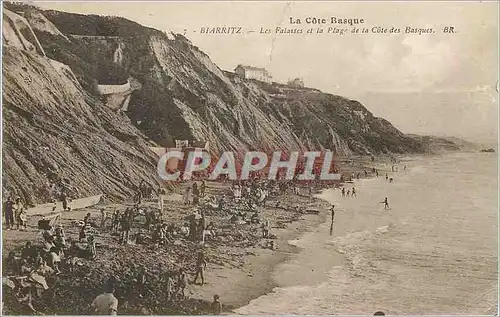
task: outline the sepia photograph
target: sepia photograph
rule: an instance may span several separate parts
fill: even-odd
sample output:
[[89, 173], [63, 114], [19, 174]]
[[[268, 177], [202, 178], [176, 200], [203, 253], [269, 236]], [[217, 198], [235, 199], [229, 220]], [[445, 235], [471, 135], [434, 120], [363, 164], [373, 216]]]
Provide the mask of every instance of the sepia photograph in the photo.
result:
[[475, 315], [498, 316], [499, 300], [498, 250], [499, 224], [498, 152], [499, 132], [499, 1], [60, 1], [2, 1], [2, 162], [2, 258], [1, 315], [286, 315]]

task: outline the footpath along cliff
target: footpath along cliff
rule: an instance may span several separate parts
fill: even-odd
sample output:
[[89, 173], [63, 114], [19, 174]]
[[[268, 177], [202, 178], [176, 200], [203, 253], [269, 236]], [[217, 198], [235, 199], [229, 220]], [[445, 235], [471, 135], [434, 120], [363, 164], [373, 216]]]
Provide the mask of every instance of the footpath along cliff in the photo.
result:
[[157, 144], [161, 146], [172, 145], [175, 139], [208, 141], [212, 152], [231, 150], [241, 153], [248, 149], [268, 151], [279, 149], [285, 150], [330, 149], [340, 155], [398, 153], [423, 153], [428, 149], [425, 140], [408, 136], [395, 128], [388, 121], [376, 117], [357, 101], [307, 88], [298, 88], [239, 79], [232, 73], [223, 71], [185, 37], [148, 28], [123, 18], [73, 14], [54, 11], [43, 11], [34, 7], [4, 4], [4, 48], [4, 142], [3, 163], [4, 189], [14, 190], [31, 203], [47, 201], [43, 189], [50, 173], [71, 180], [82, 196], [104, 192], [114, 198], [129, 197], [142, 179], [151, 185], [158, 186], [155, 167], [157, 156], [147, 147]]

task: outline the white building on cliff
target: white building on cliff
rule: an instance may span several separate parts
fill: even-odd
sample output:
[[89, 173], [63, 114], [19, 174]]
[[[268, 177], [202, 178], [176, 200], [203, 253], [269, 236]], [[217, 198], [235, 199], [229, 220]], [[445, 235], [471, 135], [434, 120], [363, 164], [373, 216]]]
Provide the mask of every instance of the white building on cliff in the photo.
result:
[[264, 82], [270, 84], [272, 83], [272, 78], [271, 76], [266, 69], [257, 67], [241, 65], [240, 63], [234, 70], [234, 71], [239, 77], [247, 79], [253, 79]]
[[293, 80], [289, 80], [288, 83], [288, 85], [296, 88], [302, 88], [304, 87], [304, 83], [302, 79], [300, 78], [294, 78]]

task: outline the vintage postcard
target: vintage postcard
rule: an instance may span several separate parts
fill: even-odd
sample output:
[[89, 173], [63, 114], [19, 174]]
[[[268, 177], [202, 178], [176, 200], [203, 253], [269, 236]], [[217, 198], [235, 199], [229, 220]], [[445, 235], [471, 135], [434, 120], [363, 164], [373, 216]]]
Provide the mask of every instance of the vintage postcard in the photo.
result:
[[499, 1], [362, 1], [106, 1], [2, 2], [2, 314], [9, 315], [427, 315], [498, 315], [498, 77]]

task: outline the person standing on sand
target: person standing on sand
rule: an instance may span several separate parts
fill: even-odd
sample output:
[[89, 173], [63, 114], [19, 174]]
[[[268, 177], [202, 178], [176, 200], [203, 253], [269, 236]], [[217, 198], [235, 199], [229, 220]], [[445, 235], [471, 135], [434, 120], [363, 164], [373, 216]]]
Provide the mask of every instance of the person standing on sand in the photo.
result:
[[345, 193], [345, 188], [342, 188], [341, 194], [342, 192], [342, 197], [345, 197], [346, 191]]
[[334, 222], [335, 210], [334, 212], [335, 205], [332, 205], [331, 210], [331, 219], [330, 234], [331, 236], [333, 233], [333, 228]]
[[205, 195], [206, 188], [206, 184], [205, 180], [202, 180], [200, 188], [200, 193], [201, 197], [204, 197]]
[[146, 295], [146, 288], [147, 272], [145, 267], [143, 266], [145, 265], [141, 265], [138, 267], [137, 274], [137, 279], [136, 277], [137, 283], [137, 288], [139, 292], [139, 297], [141, 297], [141, 298]]
[[206, 228], [206, 220], [204, 211], [202, 209], [201, 214], [201, 218], [199, 219], [198, 226], [198, 234], [200, 239], [204, 244], [205, 236], [205, 232], [204, 232]]
[[189, 237], [191, 241], [195, 241], [197, 237], [197, 219], [195, 215], [196, 214], [193, 214], [189, 216]]
[[356, 192], [354, 186], [352, 189], [352, 195], [351, 193], [352, 197], [354, 197], [356, 196]]
[[120, 223], [120, 213], [119, 211], [115, 209], [112, 218], [112, 225], [111, 229], [112, 233], [118, 232]]
[[122, 215], [121, 214], [120, 225], [121, 225], [120, 232], [120, 244], [128, 244], [130, 228], [131, 223], [130, 222], [130, 218], [129, 213], [130, 215], [131, 211], [128, 207]]
[[262, 229], [262, 237], [264, 238], [268, 238], [270, 231], [270, 224], [269, 220], [265, 220], [267, 221], [263, 222], [261, 227]]
[[60, 200], [62, 201], [63, 209], [63, 211], [66, 211], [68, 207], [68, 199], [66, 191], [64, 187], [61, 190]]
[[184, 194], [183, 201], [185, 205], [191, 205], [191, 187], [187, 187], [185, 190]]
[[217, 207], [219, 211], [222, 211], [225, 203], [226, 197], [227, 196], [223, 195], [218, 198], [218, 207]]
[[142, 191], [140, 190], [138, 190], [134, 198], [134, 204], [140, 205], [142, 201], [143, 196], [142, 195]]
[[165, 275], [165, 289], [166, 299], [167, 303], [173, 300], [173, 278], [168, 271]]
[[161, 213], [163, 213], [164, 207], [164, 199], [166, 194], [164, 189], [160, 187], [158, 191], [158, 207]]
[[65, 235], [61, 224], [56, 228], [55, 232], [55, 236], [54, 241], [55, 246], [59, 248], [61, 251], [61, 253], [63, 256], [66, 249], [67, 248]]
[[104, 208], [101, 208], [100, 212], [101, 214], [101, 224], [100, 228], [103, 229], [104, 229], [106, 220], [107, 220], [107, 214]]
[[383, 202], [380, 202], [384, 204], [384, 209], [388, 209], [389, 208], [388, 199], [386, 196]]
[[214, 295], [213, 297], [213, 301], [211, 304], [211, 310], [213, 315], [220, 315], [222, 310], [222, 306], [221, 303], [219, 299], [219, 295]]
[[61, 273], [59, 266], [60, 268], [61, 259], [59, 255], [59, 251], [61, 251], [56, 247], [55, 246], [51, 248], [48, 254], [48, 260], [47, 258], [48, 264], [55, 272], [57, 276], [58, 275]]
[[96, 243], [95, 239], [93, 235], [89, 235], [87, 239], [87, 246], [86, 250], [87, 256], [89, 259], [95, 259], [97, 255], [96, 250]]
[[196, 273], [193, 283], [195, 285], [199, 275], [201, 278], [201, 285], [204, 285], [204, 269], [206, 269], [207, 264], [203, 254], [201, 251], [198, 255], [196, 263]]
[[100, 295], [95, 298], [91, 305], [92, 309], [92, 313], [98, 315], [117, 315], [118, 303], [118, 299], [114, 295], [115, 288], [112, 282], [108, 281], [104, 289], [104, 293]]
[[90, 225], [90, 222], [91, 214], [89, 211], [84, 218], [83, 221], [84, 225]]
[[24, 207], [24, 206], [22, 202], [21, 203], [21, 199], [18, 195], [15, 200], [15, 204], [13, 205], [14, 217], [16, 223], [16, 227], [18, 231], [19, 230], [22, 223], [21, 216], [22, 211], [23, 213]]
[[[25, 230], [23, 231], [27, 231], [27, 210], [23, 208], [19, 216], [19, 225]], [[23, 229], [19, 229], [22, 230], [23, 230]]]
[[387, 172], [385, 176], [386, 181], [388, 181], [389, 178]]
[[194, 182], [192, 187], [193, 201], [193, 205], [197, 205], [199, 202], [199, 191], [198, 186], [196, 182]]
[[350, 190], [347, 190], [346, 196], [349, 197], [351, 193], [350, 194]]
[[13, 210], [14, 203], [11, 197], [9, 196], [4, 204], [3, 208], [4, 212], [4, 216], [6, 220], [6, 229], [8, 230], [12, 230], [15, 222], [14, 221], [14, 208]]
[[178, 280], [178, 292], [179, 290], [183, 298], [185, 297], [185, 289], [187, 285], [187, 278], [183, 268], [181, 268], [179, 269]]

